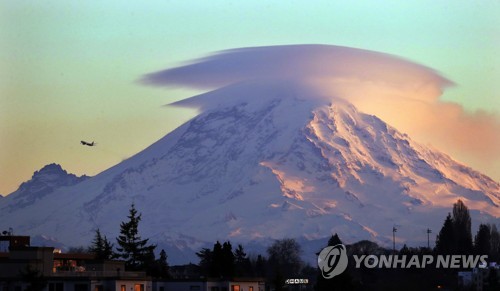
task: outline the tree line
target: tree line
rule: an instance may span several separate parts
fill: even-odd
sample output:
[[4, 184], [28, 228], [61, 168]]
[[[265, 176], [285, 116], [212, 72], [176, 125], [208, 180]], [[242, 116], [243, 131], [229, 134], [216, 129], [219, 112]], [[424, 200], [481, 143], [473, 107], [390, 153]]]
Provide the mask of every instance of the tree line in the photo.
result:
[[[234, 249], [230, 241], [215, 242], [212, 248], [203, 248], [195, 254], [199, 257], [199, 276], [215, 278], [262, 277], [266, 279], [267, 284], [275, 290], [286, 290], [289, 286], [285, 285], [285, 280], [291, 278], [304, 278], [309, 280], [309, 289], [320, 290], [363, 290], [364, 288], [381, 289], [406, 286], [409, 291], [416, 286], [432, 287], [441, 284], [445, 286], [456, 284], [456, 274], [440, 270], [427, 269], [423, 270], [394, 270], [354, 269], [351, 263], [345, 272], [331, 279], [324, 279], [316, 266], [313, 267], [304, 263], [301, 258], [302, 249], [294, 239], [286, 238], [274, 242], [266, 251], [267, 255], [249, 256], [241, 244], [237, 245]], [[410, 255], [443, 254], [487, 254], [490, 261], [498, 261], [500, 252], [500, 235], [495, 225], [481, 224], [474, 238], [472, 237], [470, 212], [462, 200], [458, 200], [453, 206], [452, 210], [445, 219], [443, 225], [436, 238], [436, 246], [432, 249], [426, 247], [410, 248], [405, 245], [396, 253]], [[161, 278], [170, 278], [166, 252], [162, 249], [157, 260], [154, 253], [156, 246], [140, 236], [138, 228], [141, 217], [132, 203], [127, 221], [120, 223], [120, 233], [116, 240], [116, 247], [97, 229], [89, 251], [95, 254], [97, 259], [121, 259], [125, 261], [126, 269], [146, 271], [151, 276]], [[373, 242], [364, 240], [346, 246], [349, 255], [392, 254], [393, 250], [382, 247]], [[340, 237], [336, 233], [330, 237], [326, 246], [342, 244]], [[421, 280], [423, 275], [426, 279], [425, 283]]]

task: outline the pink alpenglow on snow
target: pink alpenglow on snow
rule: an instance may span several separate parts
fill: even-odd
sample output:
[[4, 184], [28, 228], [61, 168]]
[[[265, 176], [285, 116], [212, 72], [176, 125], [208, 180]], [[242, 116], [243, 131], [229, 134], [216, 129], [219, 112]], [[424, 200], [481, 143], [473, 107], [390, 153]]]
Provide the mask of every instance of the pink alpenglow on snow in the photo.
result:
[[222, 51], [181, 66], [144, 75], [141, 82], [157, 86], [179, 86], [203, 89], [213, 89], [244, 81], [284, 79], [309, 83], [319, 93], [314, 96], [340, 97], [348, 100], [363, 112], [374, 114], [400, 130], [409, 134], [415, 139], [432, 145], [471, 165], [495, 174], [500, 166], [500, 156], [498, 152], [500, 145], [500, 117], [496, 114], [482, 111], [468, 112], [459, 104], [449, 101], [440, 100], [443, 90], [455, 84], [430, 68], [392, 55], [371, 51], [347, 47], [324, 45], [289, 45], [279, 46], [245, 48]]

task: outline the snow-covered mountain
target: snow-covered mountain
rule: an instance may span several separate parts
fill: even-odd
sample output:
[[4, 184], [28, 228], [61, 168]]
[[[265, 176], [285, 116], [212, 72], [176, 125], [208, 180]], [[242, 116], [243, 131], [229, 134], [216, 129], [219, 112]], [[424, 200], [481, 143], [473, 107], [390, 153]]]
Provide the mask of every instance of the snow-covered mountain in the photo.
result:
[[79, 177], [64, 170], [60, 165], [54, 163], [45, 166], [40, 170], [35, 172], [30, 180], [21, 184], [19, 188], [8, 196], [6, 208], [2, 207], [2, 211], [8, 210], [9, 211], [13, 211], [17, 209], [21, 209], [33, 204], [37, 201], [52, 193], [62, 187], [67, 187], [75, 185], [89, 178], [88, 176], [83, 176]]
[[436, 234], [456, 199], [462, 199], [471, 211], [473, 222], [500, 222], [500, 186], [497, 182], [435, 150], [422, 146], [376, 117], [360, 112], [347, 101], [329, 96], [320, 96], [308, 87], [294, 82], [278, 81], [256, 82], [236, 84], [179, 102], [173, 105], [196, 107], [201, 113], [138, 154], [95, 176], [76, 183], [55, 183], [50, 192], [43, 191], [42, 181], [60, 181], [60, 167], [48, 166], [50, 171], [41, 170], [15, 192], [0, 201], [0, 229], [12, 226], [17, 233], [53, 237], [68, 245], [76, 246], [89, 244], [97, 227], [110, 238], [118, 234], [120, 222], [125, 220], [131, 203], [143, 214], [140, 233], [170, 250], [169, 258], [175, 262], [188, 262], [202, 245], [219, 240], [229, 240], [250, 245], [286, 237], [294, 237], [304, 241], [321, 240], [337, 232], [346, 243], [368, 238], [388, 245], [392, 238], [392, 226], [398, 225], [398, 241], [412, 244], [426, 242], [426, 228], [432, 228]]

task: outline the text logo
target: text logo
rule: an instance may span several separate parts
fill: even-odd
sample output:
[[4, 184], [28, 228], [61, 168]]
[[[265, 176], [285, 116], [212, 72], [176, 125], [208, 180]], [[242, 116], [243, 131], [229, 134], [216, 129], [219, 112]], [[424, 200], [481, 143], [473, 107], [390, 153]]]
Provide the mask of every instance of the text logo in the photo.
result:
[[343, 244], [338, 244], [334, 246], [329, 246], [325, 248], [319, 253], [318, 258], [318, 266], [322, 273], [322, 276], [327, 279], [330, 279], [344, 272], [347, 267], [348, 263], [348, 259], [347, 255], [346, 248]]

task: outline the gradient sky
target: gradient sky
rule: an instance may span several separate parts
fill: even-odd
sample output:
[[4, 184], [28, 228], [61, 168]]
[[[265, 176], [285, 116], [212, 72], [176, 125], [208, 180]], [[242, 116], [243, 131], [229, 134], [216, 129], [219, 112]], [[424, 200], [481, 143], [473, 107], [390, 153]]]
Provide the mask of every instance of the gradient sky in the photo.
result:
[[[148, 87], [137, 82], [144, 74], [175, 66], [220, 50], [243, 47], [291, 44], [329, 44], [353, 47], [393, 54], [435, 69], [458, 85], [442, 95], [442, 100], [458, 103], [468, 112], [482, 111], [498, 122], [500, 99], [498, 85], [500, 81], [500, 1], [337, 1], [285, 1], [234, 1], [97, 1], [0, 1], [0, 193], [4, 195], [13, 191], [45, 164], [56, 162], [71, 173], [94, 175], [145, 148], [193, 116], [195, 111], [161, 106], [188, 97], [197, 92], [192, 90]], [[413, 139], [430, 144], [495, 179], [500, 180], [500, 153], [486, 160], [474, 147], [468, 153], [447, 147], [435, 140], [421, 136]], [[79, 145], [81, 139], [99, 143], [94, 149]]]

